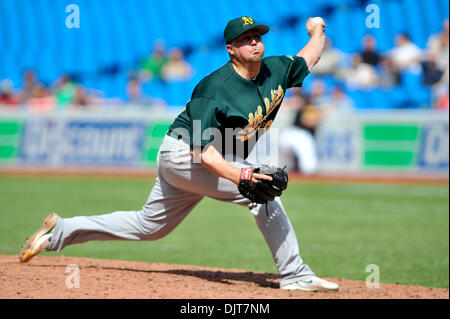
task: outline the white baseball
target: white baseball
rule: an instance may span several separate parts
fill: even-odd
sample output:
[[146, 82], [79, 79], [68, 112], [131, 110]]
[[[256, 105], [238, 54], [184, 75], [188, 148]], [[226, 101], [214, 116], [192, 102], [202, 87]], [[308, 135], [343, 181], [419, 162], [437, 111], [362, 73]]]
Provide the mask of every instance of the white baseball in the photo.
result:
[[308, 20], [306, 25], [308, 33], [309, 32], [311, 32], [316, 24], [325, 24], [323, 18], [319, 17], [313, 17]]

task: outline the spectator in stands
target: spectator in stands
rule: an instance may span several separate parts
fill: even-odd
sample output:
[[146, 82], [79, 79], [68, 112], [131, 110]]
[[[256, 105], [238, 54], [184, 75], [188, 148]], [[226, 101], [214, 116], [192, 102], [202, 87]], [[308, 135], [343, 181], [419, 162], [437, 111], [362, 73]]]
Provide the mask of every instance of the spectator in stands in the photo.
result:
[[279, 134], [286, 128], [292, 126], [294, 122], [294, 117], [297, 112], [300, 108], [304, 107], [310, 97], [305, 93], [305, 89], [300, 87], [294, 87], [286, 91], [286, 94], [278, 113], [277, 118], [272, 127], [277, 128]]
[[31, 95], [32, 97], [28, 99], [27, 104], [29, 110], [33, 112], [44, 113], [53, 111], [55, 106], [55, 97], [48, 92], [44, 85], [40, 84], [36, 84], [33, 88]]
[[382, 56], [377, 52], [376, 47], [376, 41], [374, 37], [369, 34], [363, 37], [363, 49], [360, 54], [362, 59], [362, 62], [371, 65], [375, 67], [378, 66], [382, 59]]
[[428, 60], [423, 63], [424, 69], [424, 80], [432, 85], [432, 89], [434, 104], [436, 108], [444, 109], [448, 109], [449, 89], [449, 21], [448, 19], [443, 22], [443, 27], [440, 33], [430, 36], [427, 42], [428, 56]]
[[36, 91], [35, 87], [39, 85], [35, 72], [31, 70], [29, 70], [24, 73], [23, 80], [21, 96], [20, 95], [21, 102], [26, 103], [29, 99], [33, 97], [33, 92], [37, 92]]
[[309, 98], [302, 90], [302, 88], [298, 87], [292, 87], [291, 89], [287, 91], [286, 96], [282, 103], [283, 103], [281, 109], [280, 107], [280, 112], [283, 112], [285, 110], [298, 110], [304, 106], [305, 106]]
[[318, 63], [314, 67], [311, 71], [314, 75], [324, 75], [339, 76], [341, 68], [341, 63], [343, 56], [342, 52], [334, 48], [331, 39], [327, 38], [326, 41], [325, 47], [323, 51], [322, 55]]
[[427, 41], [427, 45], [428, 53], [436, 56], [437, 61], [439, 68], [444, 69], [448, 67], [449, 61], [449, 19], [444, 20], [442, 29], [439, 34], [431, 35]]
[[127, 93], [128, 102], [135, 105], [142, 106], [151, 106], [153, 110], [165, 111], [166, 107], [166, 102], [162, 99], [144, 95], [142, 91], [142, 87], [138, 77], [134, 75], [130, 76], [130, 77], [126, 87]]
[[162, 70], [164, 66], [168, 60], [165, 53], [165, 48], [163, 44], [159, 42], [155, 42], [153, 48], [152, 54], [141, 63], [139, 74], [140, 79], [145, 82], [152, 80], [162, 81], [164, 80], [162, 76]]
[[76, 86], [75, 95], [72, 104], [74, 107], [81, 108], [85, 108], [89, 106], [90, 102], [89, 98], [86, 93], [84, 89], [81, 85], [77, 85], [79, 86]]
[[423, 84], [431, 87], [432, 96], [433, 104], [438, 108], [445, 108], [445, 104], [449, 105], [448, 104], [449, 83], [448, 82], [448, 64], [446, 70], [441, 68], [443, 64], [439, 64], [438, 59], [438, 51], [429, 51], [428, 58], [421, 63], [423, 68]]
[[56, 87], [54, 91], [55, 100], [58, 108], [66, 108], [72, 104], [75, 98], [76, 94], [77, 86], [71, 79], [68, 75], [64, 74], [57, 81]]
[[400, 73], [394, 66], [393, 62], [391, 58], [385, 58], [381, 61], [380, 68], [378, 79], [378, 83], [381, 87], [388, 88], [396, 85], [400, 83]]
[[285, 167], [290, 172], [296, 171], [305, 174], [312, 174], [316, 173], [318, 164], [317, 151], [315, 137], [315, 132], [317, 127], [320, 122], [323, 111], [311, 104], [307, 97], [303, 96], [294, 117], [295, 119], [293, 125], [283, 130], [280, 136], [279, 142], [280, 156], [280, 164]]
[[342, 113], [349, 113], [355, 111], [355, 105], [352, 99], [348, 96], [346, 94], [344, 90], [339, 84], [333, 87], [330, 101], [325, 109], [325, 113], [333, 113], [337, 112]]
[[421, 62], [421, 63], [423, 70], [423, 84], [426, 85], [431, 86], [436, 84], [440, 82], [444, 73], [444, 71], [439, 67], [438, 62], [438, 57], [437, 52], [433, 51], [429, 51], [428, 58], [425, 60]]
[[[317, 172], [318, 164], [317, 150], [315, 136], [316, 130], [322, 120], [328, 115], [340, 113], [345, 114], [355, 110], [354, 102], [346, 95], [342, 87], [338, 85], [333, 87], [331, 99], [325, 96], [325, 83], [317, 79], [313, 84], [312, 96], [304, 95], [300, 88], [292, 88], [294, 94], [283, 102], [283, 108], [286, 108], [297, 111], [294, 114], [294, 123], [289, 126], [281, 132], [279, 141], [280, 151], [280, 161], [283, 166], [287, 166], [287, 170], [300, 172], [303, 174], [313, 174]], [[319, 102], [319, 107], [315, 105], [313, 101]]]
[[347, 70], [345, 74], [345, 80], [348, 87], [354, 89], [365, 89], [372, 88], [377, 85], [378, 80], [376, 72], [374, 68], [370, 65], [362, 62], [362, 58], [360, 54], [355, 54], [352, 59], [352, 65], [351, 69]]
[[[72, 104], [72, 108], [81, 109], [93, 109], [97, 107], [101, 108], [109, 103], [102, 96], [102, 92], [94, 89], [90, 89], [78, 84], [76, 88], [75, 96]], [[115, 99], [111, 99], [112, 101], [116, 101]]]
[[406, 71], [416, 73], [420, 72], [421, 69], [419, 63], [422, 58], [422, 52], [420, 48], [416, 45], [410, 41], [409, 35], [405, 33], [400, 33], [402, 34], [397, 35], [395, 39], [396, 46], [391, 50], [388, 55], [392, 60], [394, 67], [401, 72]]
[[184, 59], [182, 50], [178, 48], [175, 48], [170, 51], [169, 59], [162, 69], [162, 75], [165, 80], [170, 81], [175, 81], [180, 80], [182, 81], [187, 80], [192, 76], [191, 70], [191, 66]]
[[314, 80], [311, 85], [311, 88], [310, 103], [319, 109], [324, 107], [329, 103], [330, 99], [330, 98], [326, 93], [326, 85], [324, 81], [320, 80]]
[[131, 76], [128, 82], [126, 87], [128, 100], [131, 103], [136, 104], [140, 104], [142, 101], [142, 94], [141, 85], [138, 78], [135, 76]]
[[[280, 160], [282, 165], [287, 167], [287, 171], [297, 171], [306, 174], [313, 174], [317, 172], [318, 162], [315, 134], [317, 128], [325, 117], [334, 114], [341, 113], [343, 114], [355, 111], [355, 105], [352, 99], [347, 96], [341, 86], [337, 85], [333, 87], [331, 98], [325, 96], [325, 85], [323, 81], [317, 80], [313, 82], [312, 96], [304, 95], [301, 88], [292, 88], [294, 94], [286, 99], [283, 103], [282, 109], [286, 109], [295, 110], [294, 117], [294, 122], [281, 132], [279, 141], [280, 151]], [[319, 102], [319, 106], [315, 105], [315, 101]]]
[[437, 98], [437, 100], [433, 103], [434, 108], [441, 110], [449, 110], [449, 93], [448, 91], [446, 92]]
[[20, 102], [19, 98], [12, 93], [12, 83], [9, 79], [5, 79], [1, 81], [0, 102], [0, 107], [3, 106], [13, 107], [17, 107]]

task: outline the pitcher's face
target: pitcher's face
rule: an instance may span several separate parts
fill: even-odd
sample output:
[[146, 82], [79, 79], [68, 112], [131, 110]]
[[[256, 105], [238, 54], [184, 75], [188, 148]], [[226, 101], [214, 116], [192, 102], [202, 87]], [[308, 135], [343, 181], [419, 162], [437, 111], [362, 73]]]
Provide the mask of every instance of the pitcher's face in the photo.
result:
[[227, 45], [227, 49], [230, 55], [235, 57], [239, 61], [243, 63], [252, 63], [261, 62], [264, 55], [265, 50], [264, 45], [262, 41], [261, 34], [257, 31], [253, 30], [249, 30], [232, 41], [232, 43]]

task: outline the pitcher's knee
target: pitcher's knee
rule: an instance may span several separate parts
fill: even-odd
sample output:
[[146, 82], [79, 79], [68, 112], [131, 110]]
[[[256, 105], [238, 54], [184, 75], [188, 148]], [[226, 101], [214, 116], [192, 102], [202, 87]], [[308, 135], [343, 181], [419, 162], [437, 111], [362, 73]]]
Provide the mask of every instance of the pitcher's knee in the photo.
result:
[[144, 230], [141, 234], [141, 236], [140, 236], [142, 240], [152, 241], [160, 239], [166, 236], [170, 231], [168, 231], [163, 227], [159, 229], [145, 228]]
[[166, 236], [170, 231], [168, 223], [160, 218], [158, 218], [154, 215], [149, 214], [145, 211], [140, 211], [138, 220], [140, 225], [139, 226], [140, 235], [138, 236], [143, 240], [157, 240], [162, 238]]

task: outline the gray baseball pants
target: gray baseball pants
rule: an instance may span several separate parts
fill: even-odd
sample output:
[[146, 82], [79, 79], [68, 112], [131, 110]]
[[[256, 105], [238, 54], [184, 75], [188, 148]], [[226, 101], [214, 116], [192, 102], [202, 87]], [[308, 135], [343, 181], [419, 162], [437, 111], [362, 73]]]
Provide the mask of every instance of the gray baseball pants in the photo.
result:
[[[185, 142], [166, 136], [160, 148], [158, 155], [158, 176], [146, 203], [140, 211], [120, 211], [102, 215], [65, 218], [59, 217], [54, 228], [49, 248], [50, 251], [61, 251], [65, 246], [95, 240], [157, 240], [169, 234], [192, 210], [205, 196], [227, 202], [248, 206], [270, 249], [281, 277], [280, 287], [297, 281], [300, 277], [314, 275], [308, 265], [304, 264], [300, 255], [297, 239], [293, 228], [278, 197], [266, 205], [252, 203], [240, 194], [236, 185], [227, 179], [220, 178], [202, 167], [201, 163], [192, 163], [189, 146]], [[231, 162], [237, 167], [253, 166], [245, 162]]]

